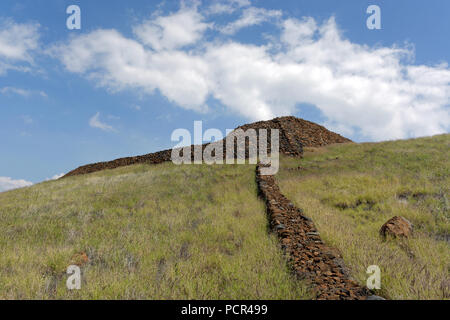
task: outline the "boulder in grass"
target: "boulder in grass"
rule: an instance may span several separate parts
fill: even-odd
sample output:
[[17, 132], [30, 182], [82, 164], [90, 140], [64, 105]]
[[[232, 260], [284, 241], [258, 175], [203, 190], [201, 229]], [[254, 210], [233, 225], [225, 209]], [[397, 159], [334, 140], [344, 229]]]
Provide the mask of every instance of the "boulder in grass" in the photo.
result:
[[412, 227], [413, 227], [410, 221], [409, 221], [403, 217], [399, 216], [394, 216], [394, 217], [390, 219], [381, 227], [380, 231], [380, 235], [386, 238], [389, 235], [395, 238], [406, 237], [408, 237], [412, 232]]

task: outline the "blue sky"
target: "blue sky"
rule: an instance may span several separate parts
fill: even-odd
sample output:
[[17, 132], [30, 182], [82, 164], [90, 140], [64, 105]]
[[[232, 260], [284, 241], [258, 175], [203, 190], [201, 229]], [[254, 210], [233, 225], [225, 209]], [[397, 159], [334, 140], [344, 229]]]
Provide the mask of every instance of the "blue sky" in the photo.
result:
[[[319, 123], [356, 141], [374, 141], [421, 136], [449, 131], [450, 76], [449, 1], [440, 0], [424, 1], [403, 0], [391, 1], [246, 1], [142, 1], [96, 0], [82, 1], [40, 0], [18, 1], [2, 0], [0, 4], [0, 132], [1, 136], [0, 191], [45, 180], [84, 164], [157, 151], [175, 146], [169, 137], [175, 128], [192, 129], [194, 120], [203, 120], [203, 127], [224, 130], [246, 123], [282, 115], [293, 115]], [[366, 28], [367, 6], [377, 4], [381, 10], [381, 31]], [[81, 30], [68, 30], [66, 8], [74, 3], [81, 8]]]

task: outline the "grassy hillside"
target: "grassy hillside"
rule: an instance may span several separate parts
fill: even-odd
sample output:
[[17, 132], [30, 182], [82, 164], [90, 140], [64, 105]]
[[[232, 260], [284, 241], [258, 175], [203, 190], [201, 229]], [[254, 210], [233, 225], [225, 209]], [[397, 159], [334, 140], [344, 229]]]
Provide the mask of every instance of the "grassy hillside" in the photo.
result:
[[[308, 148], [303, 160], [283, 157], [281, 163], [281, 169], [277, 177], [282, 192], [313, 219], [322, 237], [327, 243], [340, 249], [355, 279], [364, 284], [367, 278], [366, 269], [369, 265], [378, 265], [381, 269], [381, 294], [394, 299], [450, 299], [450, 249], [449, 245], [450, 227], [449, 195], [450, 187], [450, 134], [426, 138], [378, 143], [351, 144], [335, 145], [316, 149]], [[404, 216], [414, 224], [414, 234], [409, 240], [394, 240], [382, 241], [378, 232], [383, 223], [395, 215]]]
[[[176, 166], [170, 163], [157, 165], [137, 165], [49, 182], [0, 194], [0, 299], [77, 299], [81, 298], [108, 299], [298, 299], [309, 297], [305, 287], [291, 276], [274, 237], [267, 232], [267, 221], [263, 202], [257, 198], [254, 165], [223, 166], [193, 165]], [[82, 264], [83, 280], [81, 290], [66, 290], [67, 266], [75, 263]], [[85, 254], [90, 261], [84, 264]]]

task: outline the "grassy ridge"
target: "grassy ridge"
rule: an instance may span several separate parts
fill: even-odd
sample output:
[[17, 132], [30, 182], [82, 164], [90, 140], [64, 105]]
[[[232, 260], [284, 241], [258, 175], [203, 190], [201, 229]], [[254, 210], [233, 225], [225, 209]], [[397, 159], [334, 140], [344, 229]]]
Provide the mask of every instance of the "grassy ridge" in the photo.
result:
[[[210, 166], [206, 165], [176, 166], [170, 163], [151, 166], [137, 165], [49, 182], [0, 194], [0, 299], [78, 299], [83, 298], [100, 299], [297, 299], [310, 297], [304, 287], [290, 275], [274, 237], [268, 234], [264, 205], [257, 197], [253, 165]], [[67, 291], [65, 284], [67, 278], [66, 269], [68, 265], [79, 262], [81, 252], [86, 253], [90, 260], [82, 266], [83, 278], [81, 290]]]
[[[450, 233], [450, 213], [449, 209], [450, 179], [450, 134], [426, 138], [378, 143], [350, 144], [336, 145], [318, 149], [308, 149], [303, 160], [283, 157], [280, 171], [277, 178], [283, 193], [314, 220], [323, 238], [327, 243], [340, 249], [346, 262], [355, 278], [365, 285], [367, 277], [366, 268], [370, 265], [377, 265], [381, 267], [382, 294], [395, 299], [448, 299], [450, 295], [450, 249], [448, 241]], [[383, 241], [377, 232], [382, 224], [395, 215], [404, 216], [414, 224], [414, 234], [409, 240]], [[288, 168], [304, 167], [297, 171]]]

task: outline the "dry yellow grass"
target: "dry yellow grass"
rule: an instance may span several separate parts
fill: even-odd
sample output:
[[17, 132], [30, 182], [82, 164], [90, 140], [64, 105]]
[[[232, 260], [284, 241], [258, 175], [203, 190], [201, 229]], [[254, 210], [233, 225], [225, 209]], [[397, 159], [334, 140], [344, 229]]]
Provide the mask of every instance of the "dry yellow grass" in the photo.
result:
[[[378, 265], [381, 269], [381, 286], [380, 294], [395, 299], [448, 299], [450, 295], [450, 252], [449, 248], [450, 222], [449, 200], [450, 180], [450, 135], [440, 135], [435, 137], [378, 143], [350, 144], [337, 145], [316, 149], [308, 149], [303, 160], [283, 157], [281, 161], [281, 168], [277, 178], [283, 193], [314, 220], [322, 237], [327, 243], [340, 249], [352, 274], [360, 283], [365, 284], [368, 276], [365, 271], [369, 265]], [[383, 241], [378, 233], [382, 224], [395, 215], [404, 216], [414, 224], [414, 235], [406, 240], [393, 240]], [[305, 168], [298, 170], [288, 170], [299, 166]]]
[[[49, 182], [0, 194], [0, 299], [300, 299], [309, 297], [307, 289], [291, 276], [274, 236], [268, 234], [264, 204], [257, 196], [253, 165], [188, 165], [176, 166], [170, 163], [158, 165], [137, 165]], [[68, 276], [65, 272], [68, 265], [83, 262], [83, 256], [77, 253], [86, 253], [89, 260], [82, 268], [82, 290], [67, 291], [65, 283]]]

